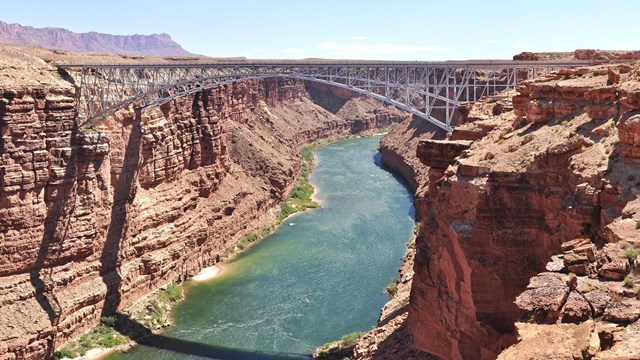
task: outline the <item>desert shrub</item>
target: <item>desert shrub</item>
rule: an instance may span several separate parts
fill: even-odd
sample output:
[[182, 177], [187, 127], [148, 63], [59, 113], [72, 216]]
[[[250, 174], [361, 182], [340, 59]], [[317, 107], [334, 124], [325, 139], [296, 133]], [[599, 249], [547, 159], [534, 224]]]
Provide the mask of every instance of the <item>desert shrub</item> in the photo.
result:
[[630, 263], [634, 263], [639, 254], [639, 251], [635, 249], [625, 250], [625, 254], [628, 259]]
[[361, 336], [364, 335], [364, 332], [353, 332], [343, 336], [341, 339], [343, 346], [349, 346], [354, 345]]
[[80, 355], [75, 351], [67, 347], [64, 347], [54, 352], [54, 359], [70, 358], [74, 358]]
[[168, 289], [163, 290], [158, 293], [158, 299], [163, 302], [169, 304], [174, 303], [182, 299], [183, 296], [182, 287], [173, 281], [167, 288]]
[[390, 282], [386, 289], [386, 293], [390, 296], [393, 297], [397, 294], [398, 286], [398, 281], [396, 280], [394, 280]]

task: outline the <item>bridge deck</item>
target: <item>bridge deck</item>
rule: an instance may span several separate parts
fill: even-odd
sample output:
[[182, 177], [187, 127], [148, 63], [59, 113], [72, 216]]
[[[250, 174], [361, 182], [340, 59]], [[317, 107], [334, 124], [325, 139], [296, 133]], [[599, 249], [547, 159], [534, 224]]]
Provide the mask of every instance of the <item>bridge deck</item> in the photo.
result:
[[455, 110], [461, 103], [477, 101], [484, 96], [491, 96], [503, 91], [513, 89], [523, 80], [535, 77], [541, 73], [559, 69], [592, 65], [597, 62], [581, 60], [516, 61], [512, 60], [428, 61], [327, 60], [321, 59], [291, 60], [225, 60], [197, 59], [193, 61], [185, 61], [161, 63], [111, 63], [105, 64], [73, 63], [55, 63], [60, 68], [67, 69], [73, 76], [80, 76], [79, 116], [89, 121], [106, 116], [124, 106], [135, 103], [142, 108], [159, 105], [176, 98], [210, 88], [240, 81], [279, 77], [318, 82], [347, 89], [370, 96], [420, 117], [447, 131], [451, 131]]
[[155, 67], [168, 68], [219, 67], [242, 66], [257, 66], [261, 67], [268, 66], [329, 66], [352, 67], [373, 67], [377, 66], [390, 67], [410, 66], [415, 67], [475, 67], [479, 68], [494, 67], [570, 67], [595, 65], [602, 62], [587, 60], [554, 60], [532, 61], [506, 60], [459, 60], [437, 61], [391, 61], [369, 60], [323, 60], [319, 59], [297, 60], [262, 60], [258, 59], [244, 60], [224, 60], [216, 61], [196, 59], [192, 61], [169, 61], [165, 63], [126, 62], [118, 63], [77, 63], [55, 62], [55, 66], [63, 68], [82, 68], [101, 67], [124, 68], [138, 68]]

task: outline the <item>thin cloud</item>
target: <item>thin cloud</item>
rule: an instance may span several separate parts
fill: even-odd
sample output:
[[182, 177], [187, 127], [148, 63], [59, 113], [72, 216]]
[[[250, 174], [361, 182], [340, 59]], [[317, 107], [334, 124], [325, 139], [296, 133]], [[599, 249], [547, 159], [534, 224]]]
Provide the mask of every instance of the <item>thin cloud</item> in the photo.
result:
[[496, 39], [489, 39], [489, 42], [492, 43], [497, 43], [500, 42]]
[[341, 44], [333, 42], [323, 42], [317, 46], [318, 49], [332, 52], [336, 55], [341, 56], [365, 56], [374, 54], [375, 55], [386, 55], [407, 53], [436, 52], [446, 52], [451, 50], [449, 48], [433, 45], [413, 45], [391, 44]]
[[285, 53], [304, 53], [305, 51], [304, 49], [298, 48], [287, 48], [282, 51]]
[[359, 41], [367, 40], [369, 38], [365, 36], [354, 36], [349, 39]]

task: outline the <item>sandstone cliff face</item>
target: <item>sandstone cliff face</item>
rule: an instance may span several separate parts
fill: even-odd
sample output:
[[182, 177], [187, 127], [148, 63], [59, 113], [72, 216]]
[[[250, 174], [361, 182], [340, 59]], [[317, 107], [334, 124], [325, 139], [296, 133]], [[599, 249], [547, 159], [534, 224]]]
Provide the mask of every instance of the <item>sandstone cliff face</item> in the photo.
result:
[[62, 50], [80, 52], [96, 52], [118, 54], [166, 56], [196, 56], [183, 49], [180, 45], [173, 41], [168, 34], [137, 35], [113, 35], [95, 32], [83, 33], [77, 33], [61, 28], [35, 28], [18, 24], [10, 24], [0, 21], [0, 43], [23, 45], [33, 45]]
[[[517, 296], [529, 286], [529, 279], [544, 269], [553, 254], [562, 253], [561, 244], [584, 237], [598, 247], [623, 240], [628, 244], [635, 244], [638, 237], [634, 219], [638, 217], [635, 184], [638, 177], [636, 119], [638, 85], [636, 71], [627, 66], [619, 65], [566, 71], [526, 84], [513, 99], [513, 104], [492, 100], [477, 104], [464, 113], [470, 122], [457, 128], [447, 141], [424, 140], [434, 137], [401, 125], [395, 128], [381, 143], [385, 160], [415, 180], [417, 214], [422, 226], [418, 238], [413, 281], [407, 326], [417, 348], [448, 359], [491, 359], [515, 341], [514, 323], [526, 312], [514, 303]], [[620, 253], [594, 251], [592, 260], [579, 248], [580, 253], [564, 259], [574, 272], [586, 268], [584, 275], [614, 277], [620, 281], [630, 270], [621, 265]], [[561, 330], [587, 335], [577, 340], [575, 348], [565, 347], [567, 357], [573, 352], [588, 354], [593, 345], [593, 325]], [[542, 305], [558, 300], [556, 312], [562, 313], [567, 297], [555, 296], [551, 286], [542, 285], [539, 297]], [[424, 164], [415, 166], [415, 155], [396, 156], [403, 143], [410, 140], [417, 144], [417, 156]], [[567, 319], [581, 317], [582, 303], [572, 295], [566, 306]], [[627, 348], [636, 328], [631, 327], [619, 336]], [[515, 358], [527, 358], [527, 352], [515, 352]], [[603, 297], [593, 293], [594, 302]]]
[[[581, 151], [574, 145], [577, 153], [569, 159], [572, 172], [581, 175], [583, 183], [578, 183], [573, 189], [578, 205], [596, 207], [594, 223], [578, 237], [566, 240], [549, 260], [544, 271], [531, 279], [526, 289], [516, 299], [515, 304], [527, 315], [523, 318], [527, 323], [517, 323], [518, 343], [501, 353], [499, 359], [515, 359], [523, 357], [621, 359], [640, 358], [639, 337], [638, 267], [637, 255], [640, 245], [640, 234], [637, 223], [639, 209], [636, 177], [640, 174], [638, 159], [638, 129], [635, 125], [637, 116], [639, 80], [637, 70], [625, 65], [565, 71], [558, 77], [539, 81], [528, 85], [522, 96], [545, 98], [555, 89], [555, 94], [573, 94], [572, 101], [585, 103], [584, 112], [578, 110], [569, 116], [572, 122], [581, 122], [577, 127], [565, 122], [574, 138], [584, 137], [587, 141], [587, 149]], [[537, 340], [557, 337], [563, 331], [572, 335], [572, 342], [544, 348], [535, 345]], [[561, 104], [562, 111], [571, 111], [567, 104]], [[542, 113], [551, 112], [548, 105], [542, 108]], [[532, 101], [518, 101], [524, 105]], [[525, 111], [524, 106], [520, 106], [522, 115]]]
[[96, 324], [99, 318], [171, 281], [196, 272], [214, 262], [215, 258], [250, 229], [273, 219], [278, 211], [277, 204], [288, 192], [300, 166], [297, 149], [303, 143], [330, 136], [384, 127], [402, 119], [401, 113], [365, 99], [355, 98], [349, 106], [357, 110], [353, 119], [337, 116], [312, 103], [301, 82], [267, 79], [206, 90], [141, 113], [131, 108], [120, 111], [91, 130], [80, 130], [75, 122], [74, 91], [72, 87], [0, 89], [0, 121], [2, 154], [0, 160], [0, 321], [0, 359], [40, 359], [51, 353], [53, 348]]

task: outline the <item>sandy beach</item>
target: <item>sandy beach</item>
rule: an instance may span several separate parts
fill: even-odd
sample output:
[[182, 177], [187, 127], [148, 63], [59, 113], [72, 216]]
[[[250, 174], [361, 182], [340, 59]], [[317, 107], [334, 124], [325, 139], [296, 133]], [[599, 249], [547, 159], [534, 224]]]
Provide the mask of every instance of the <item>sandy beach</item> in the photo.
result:
[[222, 268], [220, 264], [216, 265], [215, 265], [202, 269], [201, 272], [191, 278], [192, 281], [201, 282], [210, 280], [216, 277], [221, 274], [222, 270]]

